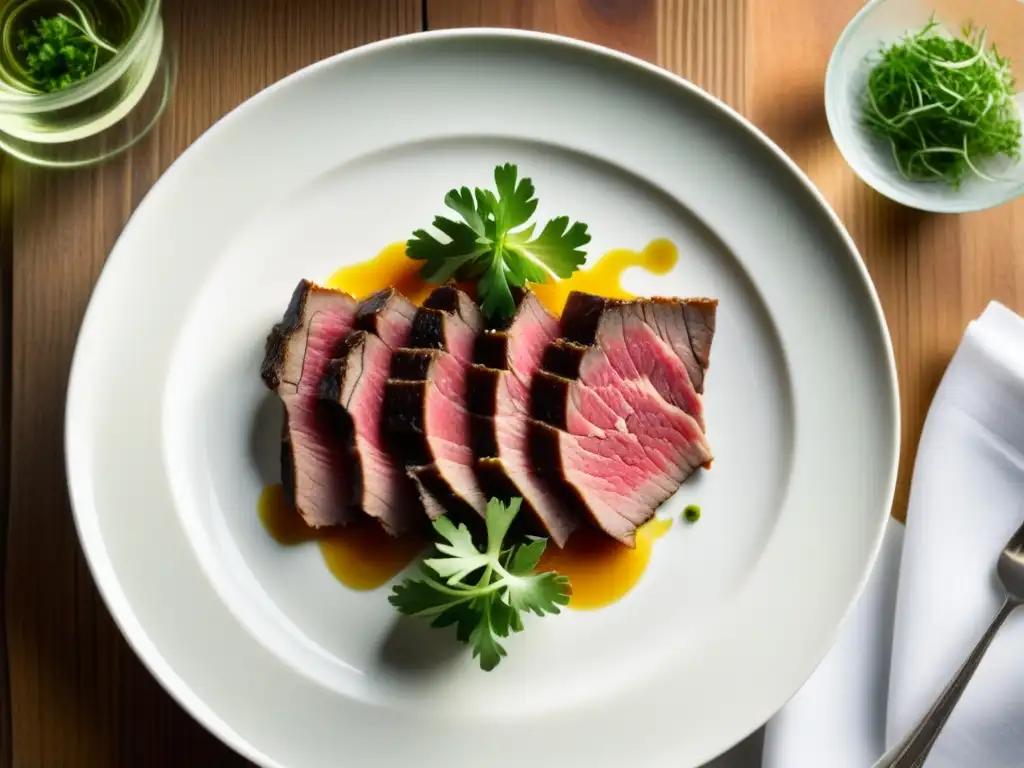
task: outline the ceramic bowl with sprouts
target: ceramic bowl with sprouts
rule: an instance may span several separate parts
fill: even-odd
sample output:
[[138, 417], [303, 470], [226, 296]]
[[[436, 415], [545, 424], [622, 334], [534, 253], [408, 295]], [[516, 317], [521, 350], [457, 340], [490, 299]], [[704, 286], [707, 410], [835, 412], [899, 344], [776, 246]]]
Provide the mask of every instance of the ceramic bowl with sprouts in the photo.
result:
[[913, 208], [932, 212], [957, 213], [987, 209], [1024, 194], [1024, 148], [1021, 138], [1024, 66], [1024, 4], [1013, 0], [871, 0], [848, 25], [833, 51], [826, 76], [826, 113], [831, 132], [846, 161], [864, 181], [884, 196]]

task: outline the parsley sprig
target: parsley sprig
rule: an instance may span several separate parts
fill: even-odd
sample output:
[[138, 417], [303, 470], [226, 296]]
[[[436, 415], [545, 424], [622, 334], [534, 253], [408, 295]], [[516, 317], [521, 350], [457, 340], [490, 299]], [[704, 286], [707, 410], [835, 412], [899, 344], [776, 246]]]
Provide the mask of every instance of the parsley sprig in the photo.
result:
[[455, 626], [458, 640], [469, 645], [483, 670], [492, 670], [507, 653], [499, 640], [523, 629], [521, 613], [525, 611], [539, 615], [558, 614], [561, 606], [567, 605], [570, 595], [568, 578], [555, 572], [534, 573], [546, 545], [546, 539], [530, 537], [526, 544], [503, 547], [504, 540], [523, 501], [515, 497], [507, 506], [497, 499], [491, 499], [486, 510], [487, 545], [484, 551], [478, 550], [465, 524], [455, 525], [443, 515], [432, 524], [444, 541], [436, 545], [438, 556], [424, 561], [423, 576], [419, 579], [406, 579], [394, 588], [389, 600], [402, 614], [432, 619], [432, 627]]
[[420, 275], [429, 282], [442, 283], [452, 278], [477, 280], [482, 310], [488, 318], [508, 318], [516, 311], [511, 287], [523, 287], [527, 283], [546, 283], [553, 277], [564, 278], [571, 276], [584, 262], [586, 254], [581, 248], [591, 241], [586, 224], [579, 222], [571, 223], [568, 216], [550, 219], [535, 238], [536, 223], [529, 223], [539, 204], [530, 178], [517, 179], [517, 166], [508, 163], [495, 168], [494, 176], [497, 194], [488, 189], [451, 189], [445, 197], [445, 205], [459, 215], [461, 222], [438, 215], [432, 225], [448, 238], [445, 242], [423, 229], [416, 230], [406, 244], [409, 258], [425, 261]]
[[19, 29], [19, 43], [17, 47], [23, 58], [22, 74], [27, 82], [43, 92], [56, 92], [90, 76], [99, 66], [101, 57], [115, 54], [117, 49], [101, 38], [91, 27], [85, 15], [76, 4], [71, 3], [80, 17], [77, 21], [62, 13], [49, 17], [35, 19], [31, 29]]

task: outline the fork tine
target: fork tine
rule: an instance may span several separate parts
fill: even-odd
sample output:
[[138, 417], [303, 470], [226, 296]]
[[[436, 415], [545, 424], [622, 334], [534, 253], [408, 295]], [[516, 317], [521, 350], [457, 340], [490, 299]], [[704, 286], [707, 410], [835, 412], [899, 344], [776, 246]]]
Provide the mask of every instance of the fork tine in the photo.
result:
[[1016, 554], [1021, 554], [1024, 550], [1024, 522], [1021, 525], [1013, 535], [1004, 548], [1004, 551]]

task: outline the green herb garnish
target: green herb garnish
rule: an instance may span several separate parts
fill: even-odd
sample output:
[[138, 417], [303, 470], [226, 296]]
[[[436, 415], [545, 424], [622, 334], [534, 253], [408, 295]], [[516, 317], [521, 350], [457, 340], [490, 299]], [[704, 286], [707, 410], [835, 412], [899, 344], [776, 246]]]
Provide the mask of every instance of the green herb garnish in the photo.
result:
[[479, 552], [466, 525], [455, 525], [443, 515], [432, 524], [444, 541], [435, 545], [440, 556], [425, 560], [422, 578], [405, 580], [394, 588], [389, 600], [402, 614], [433, 619], [432, 627], [455, 626], [458, 640], [471, 646], [474, 657], [479, 656], [481, 668], [492, 670], [507, 653], [498, 640], [523, 629], [521, 611], [531, 611], [538, 615], [557, 614], [570, 598], [568, 578], [554, 572], [534, 573], [546, 545], [546, 539], [531, 537], [525, 545], [503, 547], [503, 542], [522, 503], [522, 498], [514, 498], [507, 506], [497, 499], [491, 499], [486, 511], [487, 547]]
[[21, 74], [27, 82], [44, 92], [55, 92], [84, 79], [96, 71], [100, 63], [101, 54], [115, 55], [117, 49], [105, 41], [93, 31], [84, 13], [72, 1], [71, 6], [78, 10], [80, 19], [76, 21], [64, 14], [33, 20], [32, 30], [20, 29], [17, 49], [23, 56]]
[[864, 102], [864, 123], [873, 133], [888, 140], [899, 172], [907, 179], [923, 181], [944, 180], [956, 189], [969, 172], [985, 180], [993, 180], [978, 167], [979, 163], [1002, 154], [1015, 161], [1020, 159], [1021, 123], [1015, 99], [1015, 81], [1007, 58], [999, 54], [994, 45], [986, 50], [985, 31], [965, 25], [962, 39], [943, 34], [935, 17], [921, 30], [880, 51], [880, 59], [869, 75]]
[[522, 287], [527, 283], [545, 283], [553, 277], [566, 278], [578, 269], [587, 256], [581, 248], [591, 241], [586, 224], [577, 222], [570, 225], [567, 215], [549, 220], [538, 236], [533, 238], [535, 224], [529, 224], [538, 204], [532, 180], [525, 177], [517, 181], [517, 167], [511, 163], [496, 167], [494, 173], [497, 195], [490, 190], [462, 188], [450, 190], [445, 199], [446, 206], [458, 214], [463, 221], [457, 221], [441, 216], [434, 218], [433, 226], [448, 238], [444, 243], [423, 229], [416, 230], [406, 244], [409, 258], [426, 261], [420, 273], [427, 282], [442, 283], [452, 278], [477, 280], [482, 310], [488, 318], [508, 318], [516, 311], [511, 286]]
[[683, 516], [686, 521], [690, 523], [693, 523], [699, 520], [701, 516], [701, 508], [697, 505], [686, 505], [683, 512]]

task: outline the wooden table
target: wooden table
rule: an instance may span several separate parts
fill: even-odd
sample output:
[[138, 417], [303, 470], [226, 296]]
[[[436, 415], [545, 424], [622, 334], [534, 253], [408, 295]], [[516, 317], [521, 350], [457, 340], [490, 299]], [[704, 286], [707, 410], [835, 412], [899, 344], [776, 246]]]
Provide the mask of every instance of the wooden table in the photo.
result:
[[842, 28], [861, 5], [861, 0], [259, 0], [166, 0], [165, 23], [181, 65], [174, 99], [155, 132], [130, 153], [94, 170], [54, 174], [5, 161], [0, 187], [0, 423], [4, 438], [0, 455], [0, 531], [7, 534], [0, 556], [5, 580], [0, 619], [0, 658], [8, 661], [0, 676], [0, 765], [21, 768], [137, 766], [231, 766], [244, 764], [184, 714], [149, 676], [122, 639], [101, 602], [80, 553], [66, 495], [62, 448], [62, 417], [65, 387], [77, 330], [95, 280], [126, 219], [162, 171], [216, 119], [261, 88], [315, 60], [381, 38], [422, 30], [458, 26], [515, 26], [565, 34], [623, 50], [683, 75], [745, 113], [798, 161], [832, 202], [859, 246], [881, 296], [895, 348], [901, 388], [904, 450], [894, 515], [903, 516], [916, 443], [930, 398], [965, 326], [992, 298], [1024, 310], [1024, 200], [983, 214], [939, 217], [907, 211], [881, 198], [853, 176], [836, 151], [825, 122], [822, 91], [825, 62]]

